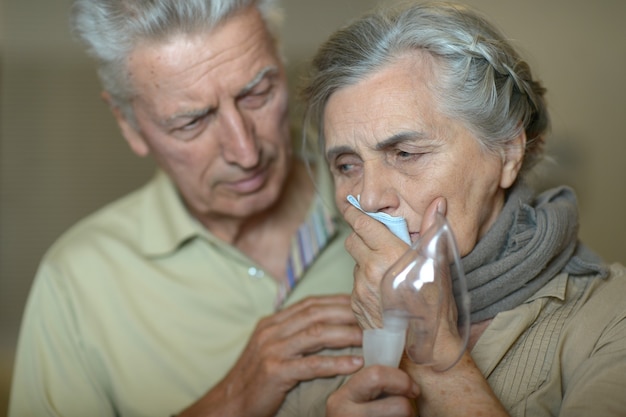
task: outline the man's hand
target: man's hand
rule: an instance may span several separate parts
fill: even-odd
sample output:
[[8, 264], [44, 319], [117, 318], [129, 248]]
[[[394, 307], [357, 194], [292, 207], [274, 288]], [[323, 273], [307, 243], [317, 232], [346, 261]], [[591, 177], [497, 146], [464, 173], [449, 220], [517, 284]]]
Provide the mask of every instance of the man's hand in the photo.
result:
[[378, 416], [385, 417], [409, 417], [416, 416], [413, 401], [419, 394], [419, 388], [406, 373], [396, 368], [376, 365], [364, 368], [353, 376], [340, 388], [331, 395], [327, 401], [326, 412], [326, 417], [358, 417], [367, 416], [374, 417]]
[[326, 348], [342, 348], [361, 345], [362, 335], [351, 309], [349, 295], [310, 297], [260, 321], [238, 361], [224, 379], [197, 402], [179, 416], [237, 416], [258, 417], [273, 416], [282, 404], [288, 391], [301, 381], [356, 372], [363, 365], [361, 356], [325, 356], [314, 354]]

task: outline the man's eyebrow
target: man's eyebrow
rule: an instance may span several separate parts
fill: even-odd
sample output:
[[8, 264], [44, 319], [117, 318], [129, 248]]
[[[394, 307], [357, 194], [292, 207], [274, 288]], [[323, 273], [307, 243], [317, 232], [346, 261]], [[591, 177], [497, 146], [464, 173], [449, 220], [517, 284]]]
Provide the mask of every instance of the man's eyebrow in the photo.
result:
[[[183, 118], [196, 119], [207, 115], [216, 109], [210, 106], [209, 108], [186, 110], [168, 117], [165, 121], [164, 125], [171, 125], [178, 119]], [[259, 71], [251, 81], [243, 87], [238, 96], [245, 96], [269, 74], [273, 74], [278, 72], [278, 68], [275, 66], [268, 66]]]
[[200, 109], [184, 111], [173, 115], [167, 118], [165, 122], [167, 124], [173, 123], [176, 119], [183, 118], [187, 118], [194, 119], [199, 118], [205, 116], [210, 113], [214, 109], [212, 107], [208, 108]]
[[387, 149], [396, 145], [400, 143], [409, 142], [414, 142], [418, 140], [426, 138], [426, 134], [421, 131], [404, 131], [395, 134], [384, 140], [376, 144], [374, 150], [382, 150]]
[[208, 107], [210, 108], [184, 110], [180, 112], [168, 117], [159, 124], [168, 129], [176, 125], [179, 119], [187, 119], [194, 120], [199, 119], [209, 114], [216, 109], [212, 107]]
[[246, 85], [241, 90], [238, 95], [240, 97], [247, 95], [251, 91], [269, 74], [273, 74], [278, 73], [278, 68], [275, 66], [268, 66], [259, 71], [253, 79]]

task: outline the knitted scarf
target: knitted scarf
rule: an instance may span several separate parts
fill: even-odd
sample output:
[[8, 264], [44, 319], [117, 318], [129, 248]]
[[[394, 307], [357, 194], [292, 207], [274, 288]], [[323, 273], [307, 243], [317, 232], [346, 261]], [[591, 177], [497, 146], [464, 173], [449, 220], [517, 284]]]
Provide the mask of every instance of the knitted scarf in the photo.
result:
[[466, 275], [471, 303], [471, 323], [477, 322], [494, 317], [497, 313], [517, 307], [559, 273], [564, 272], [574, 275], [598, 275], [604, 278], [608, 275], [608, 269], [597, 256], [578, 241], [578, 214], [576, 197], [572, 189], [563, 186], [546, 191], [534, 198], [534, 192], [526, 185], [521, 183], [514, 186], [510, 192], [501, 213], [486, 235], [482, 237], [472, 252], [461, 260]]

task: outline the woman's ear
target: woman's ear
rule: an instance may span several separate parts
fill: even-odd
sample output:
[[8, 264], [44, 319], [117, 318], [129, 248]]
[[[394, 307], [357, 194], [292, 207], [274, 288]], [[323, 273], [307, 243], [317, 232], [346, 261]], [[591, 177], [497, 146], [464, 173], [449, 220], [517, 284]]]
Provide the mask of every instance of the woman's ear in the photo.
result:
[[133, 124], [129, 122], [127, 118], [120, 109], [114, 102], [108, 92], [104, 91], [101, 94], [102, 99], [108, 104], [125, 139], [134, 153], [142, 158], [146, 156], [151, 152], [141, 132], [136, 129]]
[[525, 130], [522, 129], [518, 136], [508, 143], [503, 151], [503, 161], [500, 184], [500, 188], [507, 189], [512, 186], [516, 179], [522, 166], [524, 160], [526, 140], [526, 135]]

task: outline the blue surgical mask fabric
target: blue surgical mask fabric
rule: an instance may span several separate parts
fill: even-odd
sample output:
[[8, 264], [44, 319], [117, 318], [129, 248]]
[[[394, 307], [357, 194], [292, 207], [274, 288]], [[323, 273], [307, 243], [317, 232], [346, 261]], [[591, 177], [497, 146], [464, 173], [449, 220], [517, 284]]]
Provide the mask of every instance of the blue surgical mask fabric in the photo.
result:
[[411, 245], [411, 241], [406, 220], [402, 217], [395, 217], [383, 212], [367, 212], [361, 208], [359, 200], [352, 195], [348, 195], [347, 198], [348, 202], [358, 209], [372, 218], [382, 223], [395, 235], [409, 245]]

